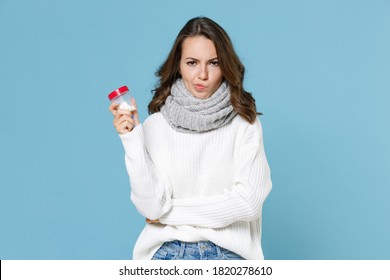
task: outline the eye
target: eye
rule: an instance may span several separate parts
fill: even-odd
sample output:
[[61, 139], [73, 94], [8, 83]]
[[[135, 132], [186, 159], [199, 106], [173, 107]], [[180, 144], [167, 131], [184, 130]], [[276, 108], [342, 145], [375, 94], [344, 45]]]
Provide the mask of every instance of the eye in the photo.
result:
[[213, 66], [219, 66], [219, 64], [217, 60], [213, 60], [215, 61], [212, 61], [209, 63]]
[[187, 64], [189, 66], [195, 66], [196, 64], [196, 62], [194, 61], [187, 61], [186, 65]]

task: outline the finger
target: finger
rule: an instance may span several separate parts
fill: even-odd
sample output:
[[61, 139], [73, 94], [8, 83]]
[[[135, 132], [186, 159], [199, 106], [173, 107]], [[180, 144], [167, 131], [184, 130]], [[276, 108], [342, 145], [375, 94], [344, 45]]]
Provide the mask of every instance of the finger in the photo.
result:
[[114, 126], [117, 127], [124, 128], [122, 127], [126, 126], [130, 128], [133, 128], [135, 126], [134, 121], [130, 116], [124, 115], [123, 116], [114, 122]]
[[130, 130], [135, 126], [134, 121], [131, 117], [126, 115], [122, 115], [120, 118], [116, 119], [114, 119], [114, 125], [117, 130], [117, 131], [121, 133], [124, 127], [128, 127]]
[[131, 111], [130, 110], [122, 109], [118, 109], [118, 114], [125, 115], [129, 115], [130, 116], [131, 115]]
[[118, 117], [116, 121], [117, 123], [121, 123], [125, 121], [129, 121], [134, 122], [134, 121], [130, 115], [122, 115]]
[[121, 120], [119, 119], [123, 117], [121, 116], [128, 116], [128, 118], [131, 118], [131, 114], [129, 110], [118, 109], [115, 115], [114, 116], [114, 124], [119, 121]]
[[131, 124], [128, 123], [130, 122], [124, 122], [122, 126], [121, 132], [124, 133], [130, 132], [132, 129]]
[[126, 121], [122, 123], [116, 127], [117, 130], [119, 134], [122, 134], [132, 131], [132, 130], [134, 127], [134, 126], [131, 122], [127, 121]]
[[131, 121], [126, 121], [126, 127], [131, 131], [135, 126], [135, 124], [133, 120], [129, 120]]
[[135, 127], [134, 120], [130, 119], [125, 119], [127, 120], [123, 120], [119, 122], [119, 121], [115, 124], [113, 125], [118, 128], [120, 128], [116, 130], [121, 131], [122, 131], [124, 127], [125, 128], [126, 128], [130, 130], [130, 131]]
[[114, 102], [112, 102], [109, 107], [109, 111], [111, 111], [111, 112], [114, 116], [116, 115], [119, 104], [117, 104]]

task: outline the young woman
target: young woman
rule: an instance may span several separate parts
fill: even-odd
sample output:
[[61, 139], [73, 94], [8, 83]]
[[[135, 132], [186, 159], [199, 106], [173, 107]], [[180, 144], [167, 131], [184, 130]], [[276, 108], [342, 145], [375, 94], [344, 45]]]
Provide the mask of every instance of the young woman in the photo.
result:
[[230, 38], [218, 24], [204, 16], [189, 20], [179, 33], [167, 58], [156, 73], [160, 79], [148, 108], [151, 115], [141, 125], [136, 111], [119, 110], [114, 104], [109, 107], [114, 116], [114, 125], [124, 145], [126, 166], [130, 179], [132, 200], [140, 214], [144, 216], [147, 222], [135, 245], [133, 257], [137, 259], [264, 259], [261, 244], [261, 228], [262, 206], [271, 189], [270, 171], [264, 150], [261, 124], [257, 116], [255, 100], [243, 87], [244, 68], [233, 48]]

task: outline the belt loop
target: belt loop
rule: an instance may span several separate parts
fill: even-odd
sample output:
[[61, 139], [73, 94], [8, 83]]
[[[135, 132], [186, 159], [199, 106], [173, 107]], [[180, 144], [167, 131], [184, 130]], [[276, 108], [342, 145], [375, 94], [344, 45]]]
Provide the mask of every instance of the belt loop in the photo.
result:
[[178, 255], [179, 259], [182, 259], [184, 257], [185, 243], [185, 242], [178, 241], [180, 242], [180, 246], [179, 257]]

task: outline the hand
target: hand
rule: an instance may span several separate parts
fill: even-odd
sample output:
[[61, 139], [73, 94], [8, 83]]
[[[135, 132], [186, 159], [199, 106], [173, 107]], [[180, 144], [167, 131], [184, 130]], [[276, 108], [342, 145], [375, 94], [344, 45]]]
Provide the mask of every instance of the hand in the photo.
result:
[[161, 224], [159, 220], [158, 219], [154, 220], [149, 220], [151, 219], [146, 218], [146, 222], [149, 224]]
[[131, 111], [123, 109], [118, 109], [119, 105], [119, 104], [114, 103], [110, 104], [109, 109], [114, 116], [113, 124], [119, 134], [123, 134], [132, 131], [134, 127], [140, 124], [137, 106], [134, 98], [131, 99], [131, 105], [136, 109], [133, 111]]

